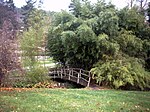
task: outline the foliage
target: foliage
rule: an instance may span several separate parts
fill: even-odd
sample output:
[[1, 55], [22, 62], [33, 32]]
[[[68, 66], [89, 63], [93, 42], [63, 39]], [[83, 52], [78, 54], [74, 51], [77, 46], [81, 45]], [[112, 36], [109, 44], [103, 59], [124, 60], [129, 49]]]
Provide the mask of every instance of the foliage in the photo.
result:
[[15, 82], [13, 85], [14, 88], [31, 88], [35, 85], [34, 84], [30, 84], [25, 81], [21, 81], [19, 82]]
[[36, 88], [52, 88], [53, 87], [53, 83], [48, 81], [43, 81], [45, 82], [40, 82], [34, 85], [33, 87]]
[[27, 22], [29, 22], [28, 18], [29, 18], [31, 12], [33, 11], [35, 3], [37, 2], [32, 0], [27, 0], [26, 3], [27, 4], [22, 7], [21, 8], [21, 13], [24, 17], [23, 18], [24, 25], [26, 29], [27, 28], [29, 27], [29, 23]]
[[[92, 4], [87, 0], [72, 0], [70, 6], [70, 12], [63, 11], [54, 14], [52, 21], [52, 26], [49, 31], [48, 40], [48, 47], [50, 54], [49, 54], [55, 61], [60, 63], [63, 65], [68, 65], [71, 67], [78, 67], [89, 70], [93, 67], [92, 71], [95, 72], [95, 79], [107, 85], [112, 86], [116, 88], [120, 88], [125, 87], [129, 88], [129, 86], [142, 89], [149, 88], [149, 72], [148, 72], [150, 65], [149, 57], [150, 49], [150, 29], [149, 25], [145, 21], [145, 17], [141, 13], [137, 7], [128, 8], [128, 7], [122, 8], [124, 9], [116, 10], [115, 7], [111, 3], [107, 4], [103, 1], [98, 1], [94, 4]], [[104, 60], [103, 56], [107, 56], [113, 59]], [[118, 55], [122, 55], [123, 54], [122, 58], [117, 59]], [[110, 76], [114, 78], [114, 80], [109, 80]], [[118, 68], [114, 67], [117, 66]], [[138, 70], [135, 69], [138, 68]], [[111, 76], [108, 75], [111, 74]]]
[[[109, 5], [107, 5], [103, 3], [101, 4], [103, 7], [101, 11], [100, 11], [97, 16], [97, 12], [91, 4], [87, 1], [80, 2], [79, 0], [74, 0], [70, 7], [71, 9], [72, 7], [72, 14], [69, 13], [64, 11], [55, 14], [52, 27], [49, 31], [48, 42], [48, 48], [50, 52], [50, 56], [51, 56], [58, 62], [62, 63], [63, 65], [68, 64], [73, 67], [80, 67], [86, 69], [87, 69], [91, 68], [93, 64], [97, 62], [101, 58], [102, 54], [114, 55], [118, 48], [120, 47], [114, 42], [110, 41], [110, 37], [109, 36], [113, 36], [117, 34], [118, 24], [118, 18], [114, 8]], [[98, 39], [104, 34], [105, 36], [105, 32], [107, 36], [108, 35], [108, 39]], [[78, 10], [78, 6], [79, 4], [81, 9], [79, 9], [81, 14], [77, 16]], [[94, 5], [98, 7], [97, 3]], [[92, 16], [89, 17], [88, 15], [91, 15], [92, 12]], [[87, 9], [89, 10], [85, 10], [85, 8]], [[103, 10], [106, 9], [107, 7], [107, 10]], [[108, 18], [107, 20], [105, 19]], [[111, 23], [111, 28], [110, 26]]]
[[36, 30], [32, 28], [30, 29], [29, 30], [29, 31], [23, 33], [23, 38], [21, 38], [21, 50], [23, 51], [22, 56], [23, 54], [23, 58], [22, 59], [27, 61], [30, 63], [25, 63], [25, 66], [27, 66], [27, 64], [31, 65], [35, 63], [36, 63], [36, 61], [35, 56], [38, 55], [38, 48], [40, 44], [41, 46], [41, 38], [43, 37], [40, 37], [44, 35], [42, 35], [42, 31], [38, 31], [38, 33], [37, 35], [37, 30]]
[[143, 41], [139, 38], [138, 38], [134, 35], [133, 35], [132, 31], [127, 31], [123, 30], [119, 32], [119, 36], [115, 38], [115, 39], [120, 46], [120, 50], [125, 53], [132, 57], [142, 57], [142, 53], [144, 49], [143, 48]]
[[[145, 22], [145, 18], [141, 13], [140, 14], [138, 9], [134, 7], [130, 9], [126, 7], [127, 8], [124, 8], [119, 11], [118, 12], [119, 21], [119, 25], [121, 32], [121, 36], [120, 34], [118, 39], [122, 37], [124, 35], [125, 38], [129, 37], [129, 35], [130, 35], [130, 40], [132, 37], [132, 42], [130, 42], [130, 49], [124, 48], [128, 46], [126, 45], [125, 44], [128, 39], [124, 39], [124, 44], [121, 45], [125, 52], [123, 52], [128, 54], [128, 55], [144, 59], [146, 63], [147, 69], [149, 69], [149, 65], [148, 63], [150, 48], [149, 44], [150, 40], [150, 28], [147, 22]], [[125, 31], [123, 35], [122, 30], [123, 29], [127, 30], [128, 31], [127, 32]], [[131, 33], [128, 35], [127, 33], [129, 31], [133, 32]], [[122, 43], [120, 40], [119, 42], [120, 44], [120, 42]], [[133, 36], [134, 35], [136, 36]], [[123, 37], [122, 38], [123, 40]], [[138, 39], [139, 38], [141, 39]]]
[[[20, 74], [18, 75], [20, 80], [19, 80], [14, 81], [11, 85], [14, 87], [25, 88], [32, 88], [36, 87], [34, 88], [39, 87], [37, 88], [42, 87], [40, 88], [44, 87], [42, 88], [46, 87], [44, 88], [52, 87], [52, 85], [50, 81], [50, 79], [48, 75], [48, 68], [40, 66], [41, 65], [36, 65], [38, 66], [35, 66], [27, 70], [26, 70], [24, 75], [20, 75]], [[15, 76], [14, 75], [14, 80], [15, 80]]]
[[43, 82], [48, 80], [49, 78], [48, 74], [47, 74], [48, 72], [47, 68], [39, 66], [35, 66], [37, 67], [31, 68], [28, 72], [27, 70], [26, 76], [27, 82], [32, 83], [30, 84], [35, 84], [39, 82]]
[[12, 70], [18, 69], [20, 68], [19, 59], [19, 55], [17, 51], [18, 49], [17, 43], [17, 39], [16, 35], [17, 33], [18, 23], [16, 19], [16, 12], [15, 14], [14, 10], [10, 9], [11, 8], [6, 5], [2, 4], [0, 4], [0, 86], [2, 82], [2, 77], [3, 79], [5, 75], [7, 77], [8, 72], [10, 72]]
[[147, 23], [146, 25], [145, 22], [145, 17], [140, 13], [139, 12], [137, 8], [135, 7], [131, 8], [133, 9], [128, 9], [127, 7], [125, 8], [124, 8], [119, 11], [118, 10], [119, 23], [119, 27], [125, 29], [125, 30], [129, 30], [133, 32], [134, 34], [135, 32], [135, 35], [143, 40], [144, 39], [150, 39], [150, 28]]
[[114, 8], [110, 8], [106, 9], [104, 11], [100, 11], [98, 16], [97, 21], [98, 25], [94, 27], [97, 27], [96, 31], [96, 35], [97, 34], [102, 32], [110, 36], [112, 36], [116, 35], [119, 28], [118, 25], [118, 20], [119, 20], [115, 10]]
[[48, 21], [45, 14], [43, 14], [44, 12], [40, 10], [35, 9], [32, 13], [33, 14], [30, 19], [29, 17], [30, 23], [32, 26], [33, 27], [29, 27], [27, 31], [24, 31], [20, 40], [21, 48], [23, 57], [23, 61], [25, 61], [25, 66], [32, 66], [37, 63], [38, 59], [37, 61], [36, 56], [37, 56], [42, 52], [44, 52], [45, 42], [46, 37], [45, 32], [46, 34], [47, 29], [46, 25]]
[[32, 85], [39, 82], [45, 82], [43, 81], [48, 80], [48, 77], [46, 77], [47, 71], [48, 73], [47, 68], [41, 67], [43, 66], [39, 63], [38, 58], [39, 55], [43, 54], [44, 51], [45, 53], [45, 43], [46, 35], [45, 35], [47, 31], [47, 25], [46, 25], [49, 21], [46, 14], [42, 10], [35, 9], [32, 13], [28, 19], [31, 26], [31, 28], [30, 26], [26, 32], [25, 30], [21, 36], [20, 41], [20, 47], [22, 51], [22, 64], [25, 69], [28, 69], [25, 74], [26, 74], [26, 78], [28, 83]]
[[[109, 41], [109, 37], [108, 36], [104, 34], [100, 35], [96, 38], [96, 36], [90, 27], [89, 28], [86, 24], [82, 24], [77, 28], [75, 32], [71, 31], [63, 31], [60, 36], [55, 33], [52, 33], [53, 32], [55, 32], [55, 30], [51, 30], [53, 31], [51, 32], [52, 34], [49, 33], [49, 36], [48, 47], [52, 56], [53, 56], [55, 60], [64, 64], [68, 64], [73, 67], [81, 67], [87, 69], [88, 69], [97, 61], [101, 58], [102, 54], [114, 55], [118, 52], [119, 48], [119, 45], [115, 43]], [[58, 34], [58, 31], [57, 32]]]
[[105, 86], [110, 86], [117, 89], [119, 88], [123, 88], [130, 89], [130, 87], [134, 87], [138, 89], [139, 87], [142, 91], [143, 90], [146, 88], [150, 88], [150, 77], [149, 72], [146, 72], [143, 67], [142, 64], [140, 64], [139, 60], [132, 58], [119, 57], [115, 59], [109, 59], [109, 58], [104, 61], [98, 62], [91, 70], [91, 71], [94, 75], [93, 76], [94, 80], [95, 78], [99, 84]]
[[16, 11], [15, 13], [15, 8], [14, 4], [12, 0], [8, 0], [10, 1], [6, 1], [0, 2], [0, 28], [2, 28], [2, 26], [5, 20], [9, 20], [13, 26], [15, 30], [18, 28], [17, 15]]
[[33, 84], [35, 83], [30, 83], [26, 81], [23, 82], [22, 80], [21, 82], [17, 82], [13, 84], [13, 87], [18, 88], [53, 88], [53, 83], [49, 81], [40, 82]]
[[27, 29], [33, 25], [30, 24], [31, 20], [30, 19], [32, 18], [30, 17], [34, 15], [31, 13], [35, 12], [33, 11], [36, 10], [37, 7], [40, 9], [43, 3], [43, 0], [37, 0], [39, 1], [35, 0], [27, 0], [25, 1], [26, 3], [27, 4], [22, 7], [21, 8], [21, 15], [24, 15], [22, 17], [25, 29]]

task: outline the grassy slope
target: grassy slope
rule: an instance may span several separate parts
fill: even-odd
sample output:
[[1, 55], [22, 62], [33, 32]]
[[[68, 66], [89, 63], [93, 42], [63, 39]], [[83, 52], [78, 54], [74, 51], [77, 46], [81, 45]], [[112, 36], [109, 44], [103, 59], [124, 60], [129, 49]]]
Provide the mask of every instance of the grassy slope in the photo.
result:
[[0, 91], [0, 112], [8, 112], [12, 111], [17, 112], [149, 112], [150, 110], [150, 92], [123, 91], [109, 90], [82, 90], [52, 89], [32, 89], [34, 90], [22, 91], [10, 91], [12, 92], [4, 91]]

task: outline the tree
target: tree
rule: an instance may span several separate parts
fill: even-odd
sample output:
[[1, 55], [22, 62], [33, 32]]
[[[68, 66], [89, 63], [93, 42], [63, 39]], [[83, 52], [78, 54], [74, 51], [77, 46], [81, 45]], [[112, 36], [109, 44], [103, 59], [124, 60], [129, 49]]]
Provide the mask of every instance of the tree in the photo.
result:
[[8, 0], [7, 2], [6, 0], [7, 6], [8, 7], [12, 10], [15, 10], [15, 6], [13, 0]]
[[131, 8], [135, 6], [135, 4], [136, 6], [138, 1], [139, 4], [139, 8], [140, 6], [141, 11], [145, 8], [148, 2], [148, 0], [128, 0], [128, 6]]
[[131, 30], [134, 34], [135, 32], [135, 35], [143, 40], [145, 39], [149, 39], [150, 38], [149, 34], [150, 36], [150, 31], [149, 33], [150, 29], [149, 27], [146, 23], [145, 25], [145, 17], [140, 13], [139, 12], [137, 8], [135, 7], [131, 8], [133, 9], [124, 8], [119, 11], [118, 12], [119, 22], [119, 26], [122, 30], [122, 28], [127, 30]]
[[143, 48], [143, 41], [139, 38], [134, 35], [133, 35], [131, 31], [120, 31], [122, 32], [118, 32], [120, 33], [118, 37], [115, 38], [117, 42], [117, 44], [118, 42], [120, 46], [120, 50], [128, 55], [132, 57], [136, 57], [140, 58], [143, 57], [143, 58], [145, 57], [143, 56], [147, 54], [142, 54]]
[[[18, 28], [18, 23], [16, 18], [17, 14], [14, 9], [15, 8], [11, 8], [16, 6], [12, 5], [9, 4], [9, 3], [2, 1], [4, 2], [0, 3], [0, 29], [5, 20], [7, 20], [11, 21], [12, 24], [15, 30], [19, 29]], [[10, 2], [13, 4], [13, 1]]]
[[20, 39], [21, 45], [21, 49], [23, 52], [23, 60], [25, 57], [25, 61], [30, 63], [26, 63], [29, 64], [24, 66], [32, 66], [30, 67], [34, 66], [34, 63], [35, 65], [37, 61], [36, 60], [35, 56], [38, 56], [41, 51], [40, 52], [40, 47], [42, 50], [43, 45], [45, 42], [46, 35], [45, 34], [47, 30], [46, 25], [47, 27], [46, 23], [47, 25], [48, 19], [46, 17], [46, 13], [44, 11], [36, 9], [34, 9], [28, 19], [29, 21], [30, 26], [27, 31], [24, 31], [22, 37]]
[[[133, 53], [131, 53], [132, 55], [129, 56], [133, 56], [133, 54], [134, 54], [137, 49], [142, 49], [137, 52], [136, 53], [139, 53], [135, 55], [134, 55], [134, 57], [139, 58], [146, 60], [149, 58], [148, 53], [150, 50], [149, 44], [150, 40], [150, 29], [149, 25], [145, 22], [145, 17], [140, 13], [139, 12], [137, 8], [134, 7], [130, 9], [126, 8], [124, 8], [119, 11], [118, 10], [119, 24], [120, 30], [125, 29], [127, 31], [133, 32], [132, 33], [132, 35], [135, 35], [134, 38], [132, 37], [134, 40], [134, 45], [133, 43], [130, 45], [134, 46], [133, 45], [135, 46], [135, 49], [129, 50], [124, 53], [127, 53], [129, 55], [128, 53], [132, 51], [132, 52], [135, 52]], [[126, 34], [123, 39], [125, 40], [124, 44], [129, 42], [126, 41], [129, 39], [124, 39], [128, 37]], [[127, 49], [128, 48], [124, 47], [128, 45], [123, 46], [121, 45], [123, 49]], [[117, 42], [119, 43], [123, 43], [123, 41], [119, 41], [121, 42]], [[121, 35], [119, 35], [119, 38], [121, 38]], [[136, 42], [136, 40], [139, 40], [139, 42]], [[138, 45], [135, 44], [137, 43]], [[145, 62], [147, 63], [147, 61]], [[145, 65], [147, 66], [147, 64]]]
[[34, 6], [36, 2], [36, 1], [31, 0], [27, 0], [26, 3], [27, 4], [22, 7], [21, 8], [21, 13], [24, 17], [23, 20], [25, 29], [29, 27], [30, 27], [28, 21], [29, 23], [28, 19], [31, 13], [34, 8]]
[[37, 82], [45, 81], [46, 78], [47, 80], [47, 76], [45, 74], [48, 72], [46, 67], [45, 69], [40, 63], [39, 65], [38, 56], [43, 56], [44, 52], [45, 54], [46, 34], [48, 29], [47, 24], [50, 24], [48, 19], [49, 19], [46, 14], [46, 12], [42, 10], [35, 9], [33, 10], [32, 10], [31, 14], [28, 19], [29, 20], [28, 24], [29, 22], [30, 27], [28, 27], [28, 30], [24, 31], [20, 38], [20, 43], [22, 54], [22, 64], [24, 68], [28, 68], [30, 70], [25, 72], [25, 77], [27, 81], [27, 83], [32, 84], [39, 83]]
[[[63, 11], [59, 13], [55, 14], [55, 16], [53, 22], [53, 26], [49, 32], [49, 36], [48, 47], [50, 52], [50, 56], [52, 56], [56, 61], [61, 63], [64, 65], [68, 64], [73, 67], [80, 67], [86, 69], [90, 69], [93, 65], [95, 63], [101, 58], [103, 54], [113, 55], [117, 52], [118, 46], [119, 45], [115, 43], [110, 41], [111, 37], [115, 36], [117, 34], [118, 26], [118, 18], [116, 12], [114, 8], [111, 4], [106, 5], [106, 4], [99, 2], [94, 6], [90, 4], [90, 2], [86, 1], [88, 0], [80, 2], [79, 0], [75, 0], [71, 5], [72, 11], [71, 9], [71, 14], [67, 12]], [[102, 10], [98, 11], [98, 7], [102, 7]], [[79, 16], [78, 12], [80, 12]], [[80, 6], [82, 7], [77, 7]]]
[[119, 31], [117, 36], [113, 38], [119, 45], [120, 47], [119, 51], [117, 55], [112, 58], [112, 57], [105, 55], [107, 56], [104, 55], [105, 58], [100, 60], [97, 63], [91, 70], [94, 74], [94, 78], [102, 85], [106, 85], [110, 86], [114, 88], [124, 88], [128, 89], [132, 87], [135, 89], [139, 89], [140, 88], [142, 90], [146, 88], [150, 88], [150, 78], [148, 70], [149, 68], [149, 55], [148, 55], [150, 48], [149, 44], [150, 40], [149, 41], [150, 36], [149, 31], [149, 27], [145, 22], [145, 17], [140, 13], [138, 9], [134, 7], [130, 9], [126, 7], [117, 12], [118, 13], [119, 21]]
[[128, 5], [131, 9], [134, 5], [135, 0], [129, 0]]
[[19, 63], [18, 48], [17, 43], [17, 39], [16, 37], [18, 25], [16, 19], [16, 13], [12, 10], [9, 9], [11, 8], [2, 4], [0, 4], [0, 26], [1, 24], [0, 29], [0, 85], [2, 82], [2, 80], [11, 70], [18, 69], [20, 64]]
[[69, 7], [71, 12], [72, 10], [73, 15], [77, 16], [75, 17], [80, 17], [81, 15], [81, 2], [80, 1], [82, 0], [73, 0], [71, 1], [72, 3], [71, 2]]
[[[125, 87], [133, 87], [143, 89], [150, 87], [149, 80], [150, 82], [149, 72], [145, 68], [149, 62], [148, 60], [146, 61], [148, 55], [149, 49], [149, 42], [150, 32], [149, 26], [145, 22], [145, 18], [139, 11], [136, 7], [130, 9], [127, 7], [117, 11], [111, 3], [107, 4], [103, 1], [99, 1], [95, 4], [91, 4], [88, 0], [83, 1], [81, 0], [73, 0], [70, 6], [71, 10], [71, 13], [64, 11], [58, 12], [60, 13], [55, 13], [52, 22], [52, 26], [49, 31], [48, 40], [48, 47], [51, 57], [57, 62], [61, 63], [61, 65], [68, 65], [72, 67], [82, 68], [87, 70], [91, 69], [94, 74], [95, 80], [109, 86], [117, 88]], [[137, 66], [138, 70], [135, 70]]]
[[25, 29], [27, 29], [32, 25], [29, 24], [30, 20], [28, 20], [32, 14], [33, 10], [37, 8], [39, 8], [40, 10], [42, 3], [43, 5], [43, 0], [37, 0], [39, 1], [35, 0], [26, 0], [26, 6], [25, 4], [22, 8], [21, 6], [21, 13], [23, 16], [24, 25]]
[[126, 57], [122, 55], [118, 55], [115, 59], [110, 57], [105, 56], [104, 59], [104, 61], [101, 61], [94, 65], [94, 66], [91, 70], [92, 74], [93, 72], [93, 78], [100, 84], [98, 85], [105, 86], [109, 86], [116, 89], [120, 88], [125, 89], [138, 89], [143, 90], [146, 88], [150, 88], [150, 77], [149, 72], [145, 71], [142, 64], [141, 64], [137, 58], [130, 57]]
[[139, 1], [140, 6], [140, 10], [143, 11], [147, 4], [148, 0], [137, 0], [138, 3]]

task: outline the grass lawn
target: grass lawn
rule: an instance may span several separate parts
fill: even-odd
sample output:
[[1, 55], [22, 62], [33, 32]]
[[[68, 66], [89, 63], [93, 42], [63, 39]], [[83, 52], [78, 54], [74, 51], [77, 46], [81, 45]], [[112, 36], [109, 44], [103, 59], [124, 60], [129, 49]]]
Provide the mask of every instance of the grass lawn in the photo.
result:
[[53, 59], [54, 58], [47, 58], [49, 59], [42, 60], [37, 63], [41, 64], [51, 64], [55, 62]]
[[130, 91], [126, 91], [106, 90], [96, 90], [76, 89], [36, 89], [22, 90], [18, 89], [16, 90], [12, 90], [6, 91], [4, 90], [0, 91], [0, 112], [150, 112], [150, 92]]

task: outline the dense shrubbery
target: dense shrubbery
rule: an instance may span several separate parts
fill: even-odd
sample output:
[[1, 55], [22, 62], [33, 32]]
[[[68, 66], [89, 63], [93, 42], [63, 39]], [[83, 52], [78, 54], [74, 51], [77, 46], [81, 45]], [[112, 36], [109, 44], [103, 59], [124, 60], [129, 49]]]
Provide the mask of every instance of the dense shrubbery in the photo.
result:
[[[86, 0], [81, 2], [80, 0], [73, 0], [70, 6], [71, 10], [70, 9], [71, 13], [64, 11], [54, 14], [52, 22], [52, 26], [49, 32], [48, 43], [48, 47], [51, 55], [56, 61], [61, 63], [65, 66], [67, 64], [72, 67], [80, 67], [84, 69], [91, 70], [94, 74], [93, 78], [102, 85], [106, 85], [115, 88], [128, 88], [132, 87], [136, 89], [140, 89], [142, 90], [150, 87], [150, 74], [148, 71], [150, 68], [149, 62], [150, 54], [150, 28], [146, 22], [144, 16], [139, 12], [138, 8], [134, 7], [130, 9], [127, 7], [120, 10], [116, 10], [112, 4], [106, 4], [100, 0], [96, 4], [92, 4]], [[111, 59], [104, 59], [104, 56], [111, 57]], [[122, 57], [118, 57], [119, 54]]]
[[24, 81], [20, 82], [18, 82], [14, 83], [13, 87], [22, 88], [54, 88], [54, 83], [52, 81], [48, 81], [40, 82], [33, 84], [35, 83], [30, 83], [26, 81], [22, 82]]
[[48, 80], [49, 80], [48, 71], [48, 69], [40, 66], [36, 66], [38, 67], [34, 66], [36, 67], [30, 68], [30, 70], [26, 72], [26, 78], [29, 83], [33, 83], [34, 84], [40, 82], [44, 82]]
[[105, 86], [110, 86], [117, 89], [120, 88], [127, 88], [125, 89], [135, 88], [143, 90], [145, 88], [149, 88], [150, 86], [150, 77], [149, 73], [145, 71], [142, 64], [140, 63], [138, 59], [129, 57], [127, 58], [123, 57], [119, 57], [115, 59], [106, 59], [103, 61], [101, 61], [94, 65], [94, 68], [91, 69], [91, 71], [93, 74], [93, 78], [96, 79], [99, 84]]
[[41, 88], [49, 88], [53, 86], [52, 81], [51, 81], [49, 76], [48, 75], [48, 69], [45, 67], [39, 66], [35, 66], [29, 69], [24, 71], [24, 75], [16, 73], [15, 73], [19, 78], [19, 80], [15, 80], [15, 75], [13, 75], [14, 79], [14, 80], [11, 85], [14, 87], [18, 87], [31, 88], [35, 87], [36, 88], [40, 87]]

